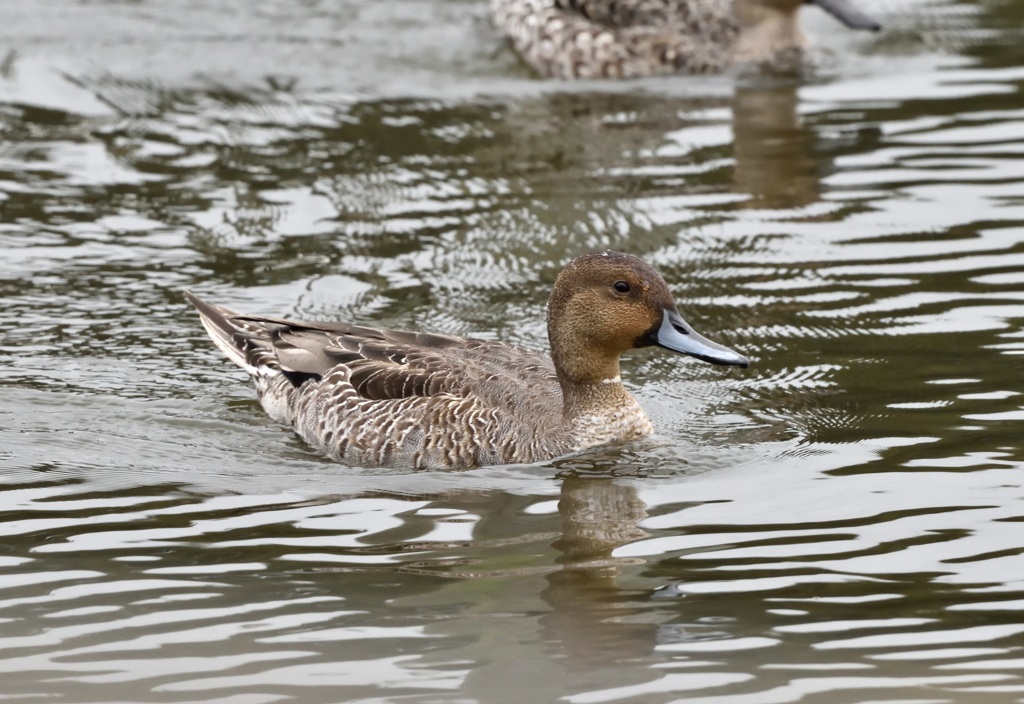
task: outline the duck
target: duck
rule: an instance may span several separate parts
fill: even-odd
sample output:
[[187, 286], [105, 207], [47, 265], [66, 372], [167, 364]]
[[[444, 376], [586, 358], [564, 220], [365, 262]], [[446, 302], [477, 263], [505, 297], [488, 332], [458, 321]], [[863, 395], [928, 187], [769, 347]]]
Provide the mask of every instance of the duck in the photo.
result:
[[345, 323], [300, 321], [238, 313], [185, 292], [215, 346], [251, 376], [261, 405], [270, 418], [289, 427], [318, 453], [347, 465], [417, 469], [465, 469], [483, 466], [544, 462], [598, 446], [640, 439], [654, 432], [650, 419], [620, 379], [620, 355], [634, 348], [657, 346], [713, 364], [748, 367], [748, 358], [697, 333], [680, 315], [669, 287], [656, 269], [637, 256], [605, 250], [573, 258], [558, 274], [548, 301], [547, 321], [550, 355], [502, 342], [429, 332], [403, 331]]
[[803, 5], [817, 5], [851, 29], [878, 31], [882, 25], [855, 7], [856, 0], [491, 0], [491, 12], [496, 27], [508, 37], [517, 53], [542, 77], [565, 79], [598, 78], [632, 78], [662, 74], [719, 72], [738, 64], [782, 62], [801, 53], [808, 43], [798, 20]]

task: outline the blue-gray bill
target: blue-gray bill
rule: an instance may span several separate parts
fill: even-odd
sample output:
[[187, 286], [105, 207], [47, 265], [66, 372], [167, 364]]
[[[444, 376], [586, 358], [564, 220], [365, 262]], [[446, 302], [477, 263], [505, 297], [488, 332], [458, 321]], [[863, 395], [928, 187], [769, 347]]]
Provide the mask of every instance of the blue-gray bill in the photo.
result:
[[651, 341], [656, 345], [718, 365], [733, 365], [747, 368], [750, 361], [742, 355], [699, 334], [674, 310], [664, 309], [662, 324], [657, 330], [650, 334]]
[[849, 0], [805, 0], [807, 4], [817, 5], [832, 15], [846, 26], [853, 29], [872, 31], [878, 31], [882, 28], [882, 24], [854, 7]]

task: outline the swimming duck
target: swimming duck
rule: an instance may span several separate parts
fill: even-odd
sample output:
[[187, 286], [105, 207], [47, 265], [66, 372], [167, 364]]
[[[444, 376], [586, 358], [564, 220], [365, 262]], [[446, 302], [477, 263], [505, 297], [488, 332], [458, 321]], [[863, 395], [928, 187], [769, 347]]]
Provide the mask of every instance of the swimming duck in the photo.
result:
[[542, 76], [552, 78], [622, 78], [674, 73], [715, 73], [735, 64], [773, 62], [800, 51], [807, 43], [797, 18], [802, 5], [814, 3], [851, 28], [878, 31], [880, 24], [852, 6], [857, 0], [490, 0], [495, 25], [509, 37], [515, 50]]
[[646, 414], [620, 380], [619, 356], [630, 349], [655, 345], [719, 365], [748, 366], [747, 358], [696, 333], [679, 314], [666, 282], [654, 268], [635, 256], [609, 251], [575, 257], [559, 274], [549, 299], [547, 322], [552, 356], [499, 342], [432, 333], [408, 332], [342, 323], [304, 322], [236, 313], [186, 292], [216, 346], [252, 376], [262, 406], [272, 419], [292, 427], [303, 440], [330, 458], [353, 465], [423, 468], [458, 468], [548, 460], [599, 445], [645, 437], [654, 430]]

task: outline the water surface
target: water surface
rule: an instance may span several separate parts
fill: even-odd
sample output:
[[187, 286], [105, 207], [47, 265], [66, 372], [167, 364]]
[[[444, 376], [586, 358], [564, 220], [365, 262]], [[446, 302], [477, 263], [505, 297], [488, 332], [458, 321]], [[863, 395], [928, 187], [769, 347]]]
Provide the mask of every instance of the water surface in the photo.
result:
[[[1024, 352], [1024, 63], [1019, 50], [1024, 13], [1010, 2], [868, 2], [888, 27], [880, 36], [853, 35], [807, 12], [820, 47], [816, 67], [796, 76], [755, 75], [571, 85], [533, 81], [489, 26], [484, 2], [138, 2], [0, 2], [0, 251], [0, 701], [111, 702], [672, 702], [738, 704], [797, 702], [1011, 702], [1024, 700], [1024, 461], [1021, 356]], [[180, 293], [184, 287], [239, 310], [475, 335], [545, 348], [545, 299], [559, 267], [581, 251], [610, 247], [639, 254], [661, 269], [695, 328], [753, 358], [750, 370], [716, 368], [646, 349], [629, 356], [623, 374], [659, 429], [651, 440], [540, 465], [424, 473], [353, 469], [324, 461], [265, 418], [241, 372], [219, 356]]]

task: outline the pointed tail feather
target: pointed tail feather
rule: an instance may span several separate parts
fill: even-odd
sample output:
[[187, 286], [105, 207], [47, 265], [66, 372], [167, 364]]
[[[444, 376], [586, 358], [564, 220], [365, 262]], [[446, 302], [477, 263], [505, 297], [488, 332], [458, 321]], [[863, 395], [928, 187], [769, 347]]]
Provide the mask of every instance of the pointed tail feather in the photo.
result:
[[280, 369], [274, 352], [269, 330], [264, 326], [250, 319], [243, 318], [230, 309], [208, 303], [187, 290], [183, 293], [200, 314], [201, 322], [215, 345], [232, 361], [255, 377], [263, 371]]

